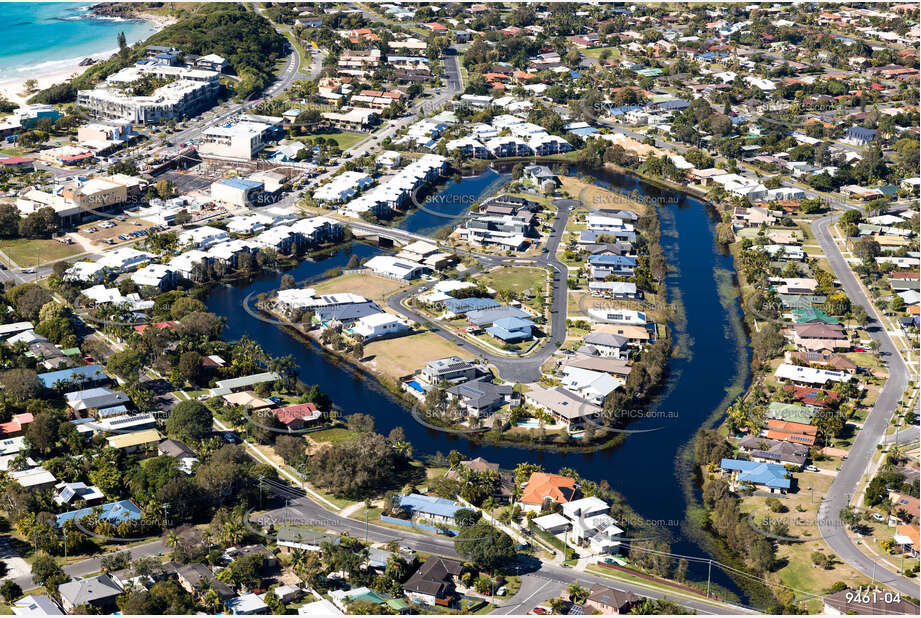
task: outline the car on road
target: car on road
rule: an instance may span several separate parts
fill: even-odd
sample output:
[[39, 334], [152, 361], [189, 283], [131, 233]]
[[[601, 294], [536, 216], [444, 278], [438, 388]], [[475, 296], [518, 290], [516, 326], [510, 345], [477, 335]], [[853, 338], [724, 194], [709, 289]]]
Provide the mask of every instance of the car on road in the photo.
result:
[[31, 274], [35, 273], [35, 269], [33, 268], [23, 268], [21, 272], [25, 274]]

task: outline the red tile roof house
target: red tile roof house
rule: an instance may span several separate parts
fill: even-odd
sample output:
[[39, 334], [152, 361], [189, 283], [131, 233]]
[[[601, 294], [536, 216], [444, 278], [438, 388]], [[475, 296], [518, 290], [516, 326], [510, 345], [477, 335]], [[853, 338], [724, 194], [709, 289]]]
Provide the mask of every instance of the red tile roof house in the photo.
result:
[[303, 403], [284, 407], [272, 410], [276, 417], [289, 431], [297, 431], [312, 423], [317, 421], [322, 417], [322, 413], [318, 411], [315, 405], [311, 403]]
[[576, 494], [575, 480], [571, 478], [542, 472], [533, 472], [523, 490], [519, 503], [524, 511], [531, 511], [540, 512], [546, 502], [564, 504], [574, 499]]
[[150, 324], [146, 324], [138, 325], [133, 327], [135, 331], [139, 333], [143, 333], [147, 329], [152, 326], [157, 328], [161, 330], [167, 328], [173, 328], [179, 326], [179, 322], [173, 321], [166, 321]]
[[833, 391], [825, 390], [816, 388], [796, 386], [788, 384], [783, 387], [785, 391], [792, 392], [794, 400], [799, 403], [823, 407], [838, 403], [840, 399], [839, 395]]
[[768, 419], [766, 437], [772, 439], [785, 441], [810, 446], [814, 445], [817, 433], [817, 427], [813, 425], [775, 419]]
[[27, 425], [33, 422], [34, 418], [32, 413], [21, 413], [13, 416], [13, 418], [8, 422], [0, 424], [0, 438], [9, 438], [19, 436], [23, 434]]

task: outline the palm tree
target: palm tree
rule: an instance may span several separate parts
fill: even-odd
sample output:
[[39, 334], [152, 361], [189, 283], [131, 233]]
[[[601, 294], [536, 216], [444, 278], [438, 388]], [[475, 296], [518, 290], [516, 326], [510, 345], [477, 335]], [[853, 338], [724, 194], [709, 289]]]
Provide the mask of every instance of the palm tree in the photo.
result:
[[182, 541], [178, 534], [173, 530], [169, 530], [166, 536], [165, 545], [172, 549], [176, 549], [182, 545]]
[[246, 531], [243, 525], [240, 522], [232, 521], [226, 524], [223, 529], [221, 535], [223, 539], [230, 544], [237, 545], [242, 542], [246, 535]]
[[573, 582], [567, 588], [567, 592], [572, 603], [580, 605], [584, 603], [588, 596], [588, 591], [582, 587], [577, 582]]

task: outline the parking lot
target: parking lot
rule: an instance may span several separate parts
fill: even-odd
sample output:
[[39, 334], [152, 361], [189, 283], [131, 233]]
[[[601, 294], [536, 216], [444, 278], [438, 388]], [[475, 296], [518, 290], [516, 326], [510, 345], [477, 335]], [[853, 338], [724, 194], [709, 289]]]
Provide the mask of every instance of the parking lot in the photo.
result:
[[88, 250], [105, 248], [106, 246], [140, 238], [147, 234], [149, 230], [156, 227], [153, 223], [140, 219], [131, 218], [126, 215], [119, 215], [120, 218], [99, 220], [81, 225], [73, 235], [78, 242]]

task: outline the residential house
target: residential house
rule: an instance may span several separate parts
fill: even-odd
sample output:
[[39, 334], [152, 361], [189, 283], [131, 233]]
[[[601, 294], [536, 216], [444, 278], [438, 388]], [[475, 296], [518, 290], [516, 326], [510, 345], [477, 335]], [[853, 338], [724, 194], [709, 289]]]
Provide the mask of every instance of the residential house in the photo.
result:
[[36, 616], [59, 616], [64, 615], [57, 603], [47, 595], [28, 595], [10, 604], [10, 608], [14, 615]]
[[519, 504], [524, 511], [540, 512], [548, 504], [565, 504], [575, 499], [577, 490], [574, 479], [555, 474], [540, 472], [533, 472], [522, 490]]
[[474, 379], [481, 371], [473, 360], [465, 360], [454, 356], [428, 361], [417, 375], [427, 383], [433, 385], [444, 383], [453, 383], [464, 382]]
[[454, 581], [462, 572], [463, 564], [459, 561], [432, 555], [404, 584], [403, 590], [408, 599], [416, 603], [431, 605], [449, 606], [454, 596]]
[[761, 486], [765, 487], [772, 493], [784, 493], [791, 488], [791, 481], [784, 466], [776, 464], [724, 458], [721, 462], [721, 469], [730, 473], [731, 480], [730, 487], [733, 491], [749, 485]]
[[533, 337], [532, 330], [534, 324], [531, 320], [514, 317], [506, 317], [493, 322], [491, 326], [485, 329], [487, 333], [501, 340], [505, 343], [515, 343], [529, 340]]
[[455, 513], [464, 507], [448, 499], [412, 493], [407, 495], [399, 495], [394, 497], [395, 505], [411, 517], [418, 517], [429, 520], [435, 523], [453, 525]]
[[72, 614], [76, 608], [83, 606], [91, 606], [103, 613], [113, 613], [118, 609], [116, 605], [116, 598], [123, 593], [123, 589], [107, 573], [66, 582], [59, 586], [58, 590], [64, 611]]
[[795, 466], [801, 468], [805, 465], [809, 452], [809, 447], [802, 444], [757, 436], [747, 436], [739, 441], [739, 446], [741, 451], [749, 454], [753, 461]]
[[563, 387], [589, 402], [596, 405], [602, 405], [606, 397], [624, 384], [623, 382], [608, 373], [570, 366], [563, 366], [561, 370], [562, 376], [561, 383]]
[[805, 324], [795, 324], [793, 328], [793, 342], [798, 346], [807, 350], [820, 350], [824, 349], [835, 350], [849, 347], [849, 341], [842, 325], [819, 323], [807, 323]]
[[94, 514], [98, 519], [107, 521], [117, 527], [122, 522], [141, 519], [143, 514], [140, 508], [130, 500], [123, 500], [96, 506], [88, 507], [57, 514], [55, 524], [59, 529], [67, 521], [79, 521], [88, 515]]
[[408, 332], [411, 328], [403, 320], [389, 313], [383, 312], [361, 317], [355, 321], [350, 330], [352, 334], [359, 336], [365, 341], [369, 341], [378, 338], [397, 335]]
[[781, 420], [772, 418], [767, 421], [765, 436], [771, 439], [791, 442], [808, 446], [814, 446], [817, 435], [817, 427], [814, 425]]
[[577, 545], [589, 547], [593, 553], [609, 553], [617, 551], [621, 545], [623, 531], [609, 513], [611, 505], [597, 497], [585, 497], [562, 504], [562, 513], [571, 523], [571, 530], [569, 534], [570, 542]]
[[592, 590], [585, 603], [586, 606], [595, 610], [603, 615], [612, 615], [627, 614], [637, 604], [641, 601], [641, 598], [631, 592], [614, 589], [606, 587], [601, 587], [592, 589]]
[[157, 447], [159, 455], [171, 457], [179, 461], [179, 469], [190, 475], [194, 464], [199, 462], [197, 453], [184, 443], [180, 441], [172, 439], [168, 439], [159, 443]]
[[235, 590], [221, 580], [217, 579], [213, 571], [207, 566], [201, 563], [191, 563], [180, 566], [176, 571], [176, 578], [180, 585], [187, 591], [197, 597], [201, 596], [200, 587], [204, 582], [208, 582], [210, 589], [214, 590], [220, 600], [225, 601], [236, 596]]
[[796, 384], [822, 386], [829, 382], [849, 382], [852, 378], [851, 374], [843, 371], [835, 371], [824, 369], [808, 367], [804, 367], [787, 363], [782, 363], [775, 371], [774, 376], [779, 380], [787, 380]]
[[822, 365], [838, 371], [846, 372], [852, 375], [856, 374], [858, 370], [858, 365], [853, 361], [845, 356], [833, 352], [829, 350], [821, 350], [817, 351], [799, 351], [789, 353], [790, 358], [813, 365]]
[[461, 408], [466, 411], [468, 415], [481, 418], [489, 414], [507, 403], [513, 403], [519, 400], [520, 396], [514, 389], [511, 384], [495, 384], [488, 377], [484, 376], [448, 388], [445, 392], [449, 400], [457, 400]]
[[536, 385], [524, 394], [525, 403], [550, 414], [556, 421], [574, 429], [581, 426], [588, 420], [596, 420], [600, 418], [602, 411], [601, 407], [590, 402], [561, 387], [546, 388]]
[[99, 488], [91, 485], [89, 486], [82, 482], [62, 482], [55, 485], [54, 503], [59, 506], [69, 504], [73, 501], [81, 501], [88, 506], [93, 506], [103, 501], [106, 498]]
[[270, 607], [264, 603], [262, 596], [252, 593], [245, 594], [227, 599], [224, 603], [228, 612], [233, 615], [262, 615], [271, 613]]
[[322, 414], [313, 403], [305, 403], [286, 406], [272, 410], [272, 412], [281, 424], [285, 426], [289, 432], [301, 430], [310, 425], [316, 423], [322, 419]]
[[138, 431], [114, 435], [107, 438], [108, 443], [110, 447], [123, 450], [127, 453], [150, 450], [164, 439], [156, 429], [151, 428]]
[[589, 334], [584, 338], [582, 348], [587, 348], [585, 352], [592, 355], [596, 355], [606, 358], [624, 359], [629, 358], [630, 352], [630, 348], [627, 338], [617, 335], [601, 332], [594, 332]]

